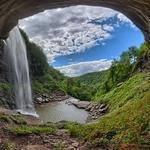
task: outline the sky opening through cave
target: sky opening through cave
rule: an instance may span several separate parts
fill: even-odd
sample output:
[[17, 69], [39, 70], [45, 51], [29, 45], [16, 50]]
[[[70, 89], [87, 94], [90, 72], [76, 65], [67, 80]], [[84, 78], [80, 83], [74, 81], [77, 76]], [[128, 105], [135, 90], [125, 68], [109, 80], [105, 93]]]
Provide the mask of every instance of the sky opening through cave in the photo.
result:
[[63, 73], [68, 76], [78, 76], [86, 73], [99, 71], [104, 70], [109, 68], [113, 59], [118, 58], [121, 53], [126, 50], [131, 46], [135, 46], [139, 47], [141, 43], [144, 43], [144, 38], [141, 32], [127, 17], [120, 13], [111, 9], [99, 7], [83, 6], [71, 6], [73, 7], [62, 8], [47, 10], [43, 12], [19, 21], [19, 25], [27, 34], [32, 41], [36, 43], [43, 48], [44, 52], [48, 59], [49, 64]]

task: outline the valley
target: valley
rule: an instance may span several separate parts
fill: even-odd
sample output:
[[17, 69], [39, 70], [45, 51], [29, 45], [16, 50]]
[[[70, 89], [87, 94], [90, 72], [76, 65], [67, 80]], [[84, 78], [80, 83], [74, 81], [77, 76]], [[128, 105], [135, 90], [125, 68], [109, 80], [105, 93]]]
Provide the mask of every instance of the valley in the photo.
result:
[[[20, 11], [20, 17], [16, 18], [16, 11], [10, 21], [6, 20], [1, 22], [7, 25], [4, 31], [6, 38], [1, 38], [2, 33], [0, 32], [0, 150], [150, 150], [150, 61], [149, 24], [149, 14], [145, 14], [147, 18], [141, 19], [144, 15], [143, 11], [138, 11], [133, 6], [128, 8], [132, 3], [119, 0], [113, 3], [105, 3], [113, 8], [125, 6], [129, 9], [126, 10], [130, 19], [135, 20], [135, 25], [125, 16], [119, 12], [106, 8], [101, 8], [90, 6], [72, 6], [68, 3], [70, 7], [47, 10], [45, 10], [51, 3], [50, 1], [47, 7], [43, 5], [44, 12], [18, 21], [18, 25], [12, 28], [16, 22], [13, 22], [24, 16], [28, 16], [25, 11]], [[143, 2], [136, 0], [134, 6], [146, 6], [137, 9], [147, 12], [150, 5], [148, 1]], [[46, 1], [40, 2], [33, 2], [33, 5], [37, 4], [35, 10], [31, 7], [26, 11], [30, 14], [35, 11], [39, 12], [41, 3], [46, 4]], [[31, 4], [24, 2], [15, 9], [19, 10], [26, 5]], [[4, 28], [0, 23], [0, 31]], [[105, 2], [101, 1], [96, 3], [100, 4]], [[64, 6], [62, 1], [59, 6]], [[5, 2], [0, 2], [0, 6]], [[144, 31], [142, 36], [140, 31]], [[13, 2], [17, 5], [17, 1]], [[7, 31], [9, 33], [6, 37]]]

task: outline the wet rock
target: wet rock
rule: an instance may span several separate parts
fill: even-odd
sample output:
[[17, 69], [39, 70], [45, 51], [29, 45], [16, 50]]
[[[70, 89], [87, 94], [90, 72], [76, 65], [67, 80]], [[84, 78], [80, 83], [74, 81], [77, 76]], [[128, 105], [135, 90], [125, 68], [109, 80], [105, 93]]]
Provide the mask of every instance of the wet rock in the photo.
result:
[[107, 106], [105, 104], [101, 104], [99, 108], [100, 109], [102, 109], [103, 108]]
[[36, 100], [36, 101], [41, 102], [43, 101], [42, 97], [38, 97]]
[[79, 101], [77, 102], [72, 102], [73, 105], [80, 109], [86, 109], [91, 103], [87, 101]]
[[79, 144], [78, 142], [74, 142], [76, 143], [72, 143], [72, 146], [76, 148], [78, 148]]
[[104, 113], [107, 111], [108, 107], [103, 107], [105, 108], [99, 109], [99, 112]]
[[90, 103], [86, 109], [86, 111], [90, 111], [93, 105], [91, 104]]
[[44, 144], [49, 143], [49, 140], [43, 140], [43, 142]]
[[59, 92], [59, 91], [55, 93], [53, 93], [53, 94], [49, 96], [50, 95], [46, 94], [38, 95], [40, 94], [34, 95], [35, 103], [40, 104], [47, 103], [55, 101], [63, 101], [69, 98], [70, 97], [63, 92]]
[[48, 94], [42, 94], [42, 97], [49, 98]]

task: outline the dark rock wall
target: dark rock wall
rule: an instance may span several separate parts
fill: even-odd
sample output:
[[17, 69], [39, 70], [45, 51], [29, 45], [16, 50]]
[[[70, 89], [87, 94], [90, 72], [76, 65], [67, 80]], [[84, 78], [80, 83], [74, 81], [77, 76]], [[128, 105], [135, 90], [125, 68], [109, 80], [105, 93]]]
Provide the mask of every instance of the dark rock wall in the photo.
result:
[[6, 82], [6, 65], [4, 59], [4, 43], [1, 39], [0, 42], [0, 82]]
[[9, 31], [18, 23], [18, 19], [24, 18], [48, 9], [71, 6], [76, 5], [85, 5], [102, 6], [111, 8], [121, 12], [127, 16], [129, 18], [140, 28], [143, 33], [145, 37], [146, 41], [150, 43], [150, 0], [6, 0], [1, 0], [0, 3], [0, 37], [2, 38], [6, 38], [8, 34]]
[[15, 106], [14, 97], [11, 86], [10, 85], [8, 79], [8, 69], [4, 53], [4, 43], [1, 39], [0, 41], [0, 106], [4, 106], [4, 107], [13, 109]]

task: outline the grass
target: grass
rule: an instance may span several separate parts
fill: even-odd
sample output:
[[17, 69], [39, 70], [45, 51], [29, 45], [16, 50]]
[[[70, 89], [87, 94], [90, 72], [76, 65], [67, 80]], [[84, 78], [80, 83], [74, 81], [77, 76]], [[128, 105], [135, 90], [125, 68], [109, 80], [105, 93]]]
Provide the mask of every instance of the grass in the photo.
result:
[[10, 123], [11, 121], [10, 117], [9, 116], [4, 114], [0, 114], [0, 120], [1, 122]]
[[12, 115], [4, 114], [0, 114], [0, 121], [11, 124], [24, 125], [28, 123], [23, 119], [21, 115]]
[[7, 132], [17, 135], [23, 135], [36, 134], [40, 135], [38, 134], [53, 134], [56, 130], [56, 126], [53, 125], [55, 124], [48, 124], [44, 125], [46, 124], [38, 125], [28, 125], [26, 121], [25, 121], [21, 115], [16, 115], [0, 114], [0, 121], [5, 123], [6, 125], [5, 130], [4, 128], [5, 132]]
[[134, 143], [135, 144], [146, 144], [150, 145], [150, 112], [150, 94], [148, 94], [142, 99], [138, 101], [135, 101], [129, 102], [124, 106], [105, 116], [97, 123], [93, 124], [85, 125], [70, 124], [66, 125], [66, 128], [69, 129], [71, 135], [77, 137], [85, 139], [90, 141], [97, 146], [101, 146], [105, 144], [112, 144], [110, 145], [123, 143], [128, 144]]
[[[149, 74], [147, 73], [143, 73], [136, 75], [125, 82], [122, 86], [115, 89], [109, 93], [108, 94], [105, 98], [109, 98], [110, 102], [107, 99], [107, 101], [110, 105], [110, 113], [102, 117], [98, 123], [83, 125], [78, 124], [70, 123], [66, 125], [66, 128], [69, 129], [71, 135], [77, 137], [82, 138], [86, 140], [89, 140], [94, 146], [98, 146], [102, 147], [109, 146], [107, 145], [114, 147], [123, 143], [126, 144], [132, 144], [143, 145], [145, 144], [150, 146], [150, 87]], [[127, 97], [131, 97], [130, 99]]]
[[42, 126], [33, 126], [29, 125], [31, 126], [26, 125], [23, 125], [16, 127], [17, 126], [13, 127], [12, 126], [10, 127], [5, 128], [5, 132], [6, 131], [13, 134], [19, 135], [23, 135], [36, 134], [38, 135], [43, 134], [52, 134], [54, 133], [56, 129], [51, 127], [47, 127], [46, 125], [46, 127]]
[[150, 93], [150, 73], [138, 73], [125, 82], [120, 86], [107, 93], [103, 95], [98, 96], [97, 94], [96, 99], [96, 101], [106, 103], [108, 104], [111, 110], [110, 111], [117, 109], [123, 106], [128, 102], [130, 101], [134, 101], [140, 99], [142, 99], [144, 96], [149, 90]]

